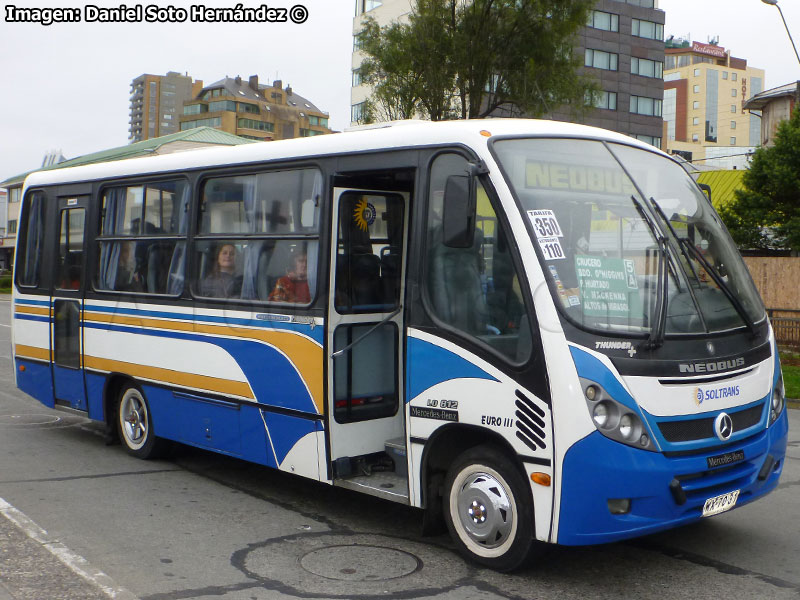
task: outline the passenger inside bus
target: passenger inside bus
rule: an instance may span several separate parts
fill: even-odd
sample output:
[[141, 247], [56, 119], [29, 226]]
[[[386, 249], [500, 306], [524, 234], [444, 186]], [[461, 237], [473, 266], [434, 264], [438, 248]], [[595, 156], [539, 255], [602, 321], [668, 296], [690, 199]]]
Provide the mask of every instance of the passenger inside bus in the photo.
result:
[[290, 265], [287, 269], [286, 275], [279, 278], [269, 296], [269, 301], [307, 304], [311, 300], [307, 274], [307, 256], [305, 250], [295, 249], [290, 256]]
[[203, 296], [223, 298], [237, 297], [241, 294], [242, 282], [242, 275], [236, 275], [236, 262], [237, 252], [234, 245], [226, 243], [221, 245], [217, 250], [213, 267], [210, 273], [202, 280], [200, 292]]
[[115, 282], [116, 289], [120, 291], [127, 291], [140, 292], [144, 291], [142, 278], [136, 267], [135, 251], [136, 243], [131, 241], [121, 243]]

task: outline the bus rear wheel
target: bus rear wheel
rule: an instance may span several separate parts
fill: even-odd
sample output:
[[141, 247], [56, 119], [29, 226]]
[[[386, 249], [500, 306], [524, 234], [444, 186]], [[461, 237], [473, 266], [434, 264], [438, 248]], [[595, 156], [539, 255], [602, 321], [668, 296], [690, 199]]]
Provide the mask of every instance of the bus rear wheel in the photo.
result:
[[152, 417], [145, 396], [138, 386], [130, 384], [121, 389], [117, 410], [117, 424], [120, 438], [128, 453], [138, 458], [145, 459], [156, 458], [164, 449], [165, 441], [155, 436], [153, 429]]
[[533, 546], [533, 505], [531, 493], [522, 475], [510, 462], [508, 458], [494, 447], [483, 445], [465, 451], [452, 464], [445, 479], [444, 512], [449, 532], [460, 552], [470, 560], [498, 571], [505, 572], [515, 570], [524, 564]]

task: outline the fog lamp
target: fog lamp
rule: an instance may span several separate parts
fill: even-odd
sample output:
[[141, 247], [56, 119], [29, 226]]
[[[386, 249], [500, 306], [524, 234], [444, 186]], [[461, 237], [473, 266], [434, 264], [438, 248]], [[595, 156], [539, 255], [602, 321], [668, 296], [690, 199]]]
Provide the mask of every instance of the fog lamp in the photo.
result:
[[630, 512], [631, 504], [631, 500], [628, 498], [621, 498], [619, 499], [608, 499], [607, 503], [610, 513], [618, 515], [624, 514], [628, 514]]

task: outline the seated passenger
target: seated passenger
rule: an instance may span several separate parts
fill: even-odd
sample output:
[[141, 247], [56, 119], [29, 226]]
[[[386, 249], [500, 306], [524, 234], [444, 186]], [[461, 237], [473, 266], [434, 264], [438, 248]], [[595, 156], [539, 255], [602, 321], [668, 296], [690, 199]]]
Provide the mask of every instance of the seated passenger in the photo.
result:
[[135, 250], [135, 242], [123, 242], [120, 247], [120, 251], [115, 281], [115, 288], [120, 291], [125, 291], [140, 292], [144, 291], [142, 279], [136, 269]]
[[209, 274], [201, 281], [200, 294], [204, 296], [223, 298], [240, 297], [242, 284], [242, 277], [235, 274], [236, 266], [236, 247], [232, 244], [223, 244], [218, 248], [215, 259], [214, 266]]
[[311, 299], [307, 276], [307, 257], [304, 251], [296, 251], [292, 253], [291, 261], [292, 266], [287, 269], [287, 275], [278, 279], [273, 290], [269, 295], [269, 301], [285, 302], [305, 304], [309, 303]]

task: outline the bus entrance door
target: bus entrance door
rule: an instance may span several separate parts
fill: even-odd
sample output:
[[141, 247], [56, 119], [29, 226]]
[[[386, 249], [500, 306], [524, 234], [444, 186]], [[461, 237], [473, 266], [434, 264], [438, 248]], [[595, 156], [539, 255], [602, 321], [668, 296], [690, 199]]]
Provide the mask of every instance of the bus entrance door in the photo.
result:
[[86, 412], [87, 406], [83, 367], [82, 341], [83, 337], [83, 296], [85, 273], [85, 261], [84, 234], [86, 215], [89, 199], [88, 195], [58, 198], [58, 215], [59, 233], [53, 290], [51, 300], [53, 319], [51, 333], [51, 346], [53, 357], [53, 378], [55, 394], [55, 404]]
[[[402, 304], [405, 261], [408, 193], [335, 188], [334, 197], [331, 273], [332, 291], [329, 302], [329, 321], [327, 333], [328, 363], [328, 438], [332, 477], [337, 484], [403, 502], [408, 500], [407, 466], [405, 462], [406, 437], [403, 404], [403, 308]], [[398, 455], [404, 458], [398, 462], [389, 457]]]

